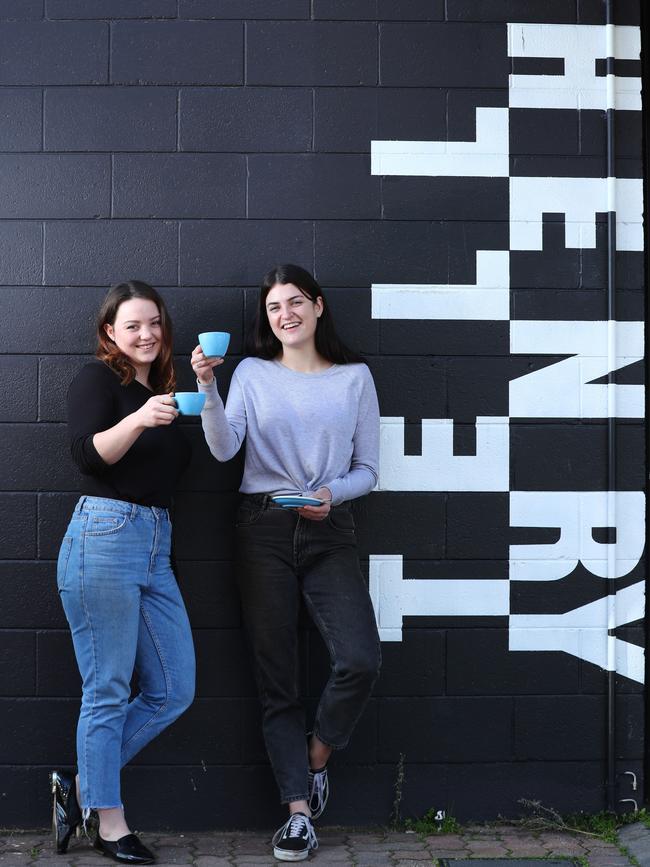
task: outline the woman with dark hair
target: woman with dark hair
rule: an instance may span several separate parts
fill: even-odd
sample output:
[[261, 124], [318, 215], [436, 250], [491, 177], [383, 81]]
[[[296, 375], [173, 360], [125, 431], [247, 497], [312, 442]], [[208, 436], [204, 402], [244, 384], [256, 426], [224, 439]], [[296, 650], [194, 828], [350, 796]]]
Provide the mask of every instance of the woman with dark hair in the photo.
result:
[[[189, 459], [190, 447], [176, 423], [171, 321], [160, 295], [146, 283], [132, 281], [115, 285], [105, 297], [97, 319], [97, 359], [82, 368], [68, 390], [68, 426], [72, 456], [83, 475], [82, 492], [62, 542], [58, 560], [57, 581], [83, 683], [82, 703], [77, 731], [78, 776], [52, 772], [55, 842], [59, 853], [66, 853], [70, 837], [94, 809], [99, 815], [99, 827], [94, 847], [118, 862], [149, 864], [155, 857], [129, 829], [124, 816], [120, 791], [120, 769], [188, 707], [194, 696], [194, 652], [189, 622], [170, 563], [171, 528], [169, 514], [174, 488]], [[139, 694], [129, 702], [133, 669], [138, 675]]]
[[[377, 482], [379, 430], [379, 413], [375, 389], [368, 367], [338, 339], [323, 292], [310, 273], [294, 265], [280, 265], [267, 274], [262, 284], [248, 358], [240, 363], [234, 373], [225, 408], [218, 393], [212, 370], [221, 360], [206, 358], [198, 346], [192, 354], [192, 364], [206, 401], [201, 420], [211, 453], [221, 462], [232, 458], [246, 438], [245, 468], [240, 490], [243, 495], [237, 518], [239, 580], [245, 624], [250, 637], [263, 713], [263, 734], [282, 802], [288, 804], [289, 818], [273, 837], [274, 856], [283, 861], [303, 860], [318, 844], [311, 820], [322, 814], [329, 794], [327, 763], [332, 750], [344, 748], [367, 702], [380, 666], [380, 649], [375, 619], [368, 591], [360, 571], [350, 501], [371, 491]], [[297, 691], [297, 621], [301, 596], [330, 653], [331, 675], [321, 697], [310, 738], [305, 734], [305, 717]], [[285, 509], [271, 498], [280, 495], [312, 497], [314, 504]]]

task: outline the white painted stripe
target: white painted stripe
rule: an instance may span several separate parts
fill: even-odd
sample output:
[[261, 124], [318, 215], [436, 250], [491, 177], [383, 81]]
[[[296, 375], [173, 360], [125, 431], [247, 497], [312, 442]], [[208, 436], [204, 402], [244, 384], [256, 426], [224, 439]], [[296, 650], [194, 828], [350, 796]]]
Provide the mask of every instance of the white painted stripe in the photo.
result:
[[[548, 543], [520, 544], [510, 546], [510, 579], [520, 581], [553, 581], [561, 579], [573, 572], [580, 561], [592, 575], [605, 579], [623, 577], [634, 569], [642, 557], [645, 544], [645, 496], [643, 491], [510, 491], [510, 526], [520, 528], [549, 528], [557, 531], [556, 540]], [[613, 544], [594, 541], [593, 530], [600, 527], [610, 527], [616, 530], [616, 540]], [[615, 502], [615, 516], [611, 511]]]
[[478, 107], [476, 111], [476, 142], [438, 141], [371, 141], [371, 175], [419, 176], [504, 177], [509, 176], [509, 135], [508, 108]]
[[596, 109], [604, 110], [609, 107], [628, 110], [641, 110], [641, 77], [613, 77], [611, 82], [595, 75], [596, 60], [612, 56], [618, 59], [638, 59], [640, 55], [640, 28], [635, 26], [577, 25], [510, 23], [508, 27], [508, 53], [510, 57], [545, 58], [560, 58], [564, 60], [564, 75], [528, 75], [514, 74], [509, 77], [509, 107], [538, 108]]
[[[607, 665], [615, 665], [618, 672], [633, 680], [644, 683], [643, 650], [617, 638], [613, 659], [608, 647], [608, 609], [611, 603], [607, 596], [596, 601], [560, 615], [510, 615], [509, 647], [510, 651], [562, 651], [590, 662], [606, 670], [614, 670]], [[642, 618], [644, 614], [644, 582], [639, 582], [616, 594], [616, 599], [611, 601], [616, 625], [622, 625]]]
[[380, 424], [380, 454], [379, 489], [399, 491], [507, 491], [509, 487], [509, 430], [507, 417], [479, 417], [476, 421], [476, 455], [455, 455], [453, 447], [453, 419], [422, 419], [422, 455], [404, 455], [404, 417], [382, 417]]
[[571, 357], [512, 380], [509, 384], [509, 417], [546, 418], [643, 418], [645, 414], [644, 385], [594, 383], [608, 374], [642, 360], [644, 353], [644, 322], [517, 320], [512, 322], [510, 332], [510, 349], [512, 354], [567, 355]]
[[372, 317], [376, 319], [435, 320], [508, 320], [510, 309], [509, 286], [509, 251], [476, 251], [477, 284], [372, 284]]
[[615, 640], [615, 670], [620, 674], [643, 685], [645, 678], [645, 654], [643, 648], [617, 638]]
[[[608, 106], [608, 94], [606, 85], [596, 89], [553, 88], [549, 86], [549, 81], [557, 76], [509, 75], [509, 108], [565, 109], [582, 110], [606, 110]], [[637, 111], [642, 110], [641, 91], [641, 78], [628, 78], [614, 77], [615, 95], [614, 101], [618, 110]], [[605, 81], [600, 77], [597, 81]]]
[[370, 591], [381, 640], [386, 641], [402, 641], [402, 621], [404, 616], [507, 616], [509, 612], [509, 582], [505, 580], [487, 580], [403, 579], [403, 559], [401, 555], [370, 555]]
[[[514, 354], [555, 354], [580, 355], [585, 358], [600, 358], [607, 355], [609, 327], [609, 320], [517, 320], [512, 323], [510, 335], [510, 351]], [[625, 359], [636, 360], [643, 358], [644, 323], [640, 321], [614, 321], [620, 353], [615, 359], [618, 368]]]
[[[606, 212], [608, 208], [608, 195], [611, 182], [608, 178], [510, 177], [510, 250], [543, 250], [543, 213], [565, 213], [565, 242], [567, 248], [596, 248], [596, 214]], [[644, 247], [643, 222], [643, 179], [631, 178], [613, 179], [616, 186], [616, 201], [617, 251], [642, 251]]]

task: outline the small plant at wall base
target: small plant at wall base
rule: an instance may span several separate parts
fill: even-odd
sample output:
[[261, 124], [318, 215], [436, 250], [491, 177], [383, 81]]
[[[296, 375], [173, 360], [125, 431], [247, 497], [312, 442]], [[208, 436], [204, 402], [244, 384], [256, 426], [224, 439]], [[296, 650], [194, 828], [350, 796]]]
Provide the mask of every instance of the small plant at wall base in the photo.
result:
[[390, 822], [391, 826], [395, 827], [399, 826], [401, 817], [401, 803], [403, 796], [403, 788], [405, 776], [404, 765], [405, 755], [401, 752], [397, 764], [394, 788], [395, 793]]
[[550, 829], [574, 832], [597, 837], [609, 842], [617, 843], [617, 831], [624, 825], [639, 821], [650, 828], [650, 814], [644, 809], [634, 813], [628, 813], [620, 815], [604, 811], [596, 814], [579, 813], [562, 816], [553, 808], [546, 807], [537, 800], [519, 799], [518, 803], [530, 810], [532, 815], [522, 819], [521, 824], [528, 828], [540, 830]]
[[429, 836], [439, 834], [460, 833], [461, 827], [457, 820], [444, 809], [430, 808], [420, 819], [406, 819], [404, 823], [405, 829]]

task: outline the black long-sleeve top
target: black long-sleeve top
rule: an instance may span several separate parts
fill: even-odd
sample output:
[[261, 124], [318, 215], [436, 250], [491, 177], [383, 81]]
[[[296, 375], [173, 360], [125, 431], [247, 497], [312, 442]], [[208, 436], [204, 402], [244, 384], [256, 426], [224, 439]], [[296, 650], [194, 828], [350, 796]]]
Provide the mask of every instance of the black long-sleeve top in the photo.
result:
[[97, 359], [84, 366], [71, 383], [68, 392], [68, 426], [72, 457], [84, 476], [82, 494], [121, 500], [147, 506], [170, 507], [174, 489], [190, 458], [190, 447], [176, 420], [167, 426], [148, 428], [140, 435], [122, 458], [111, 466], [102, 459], [93, 443], [93, 434], [107, 430], [144, 405], [154, 394], [135, 379], [127, 386], [122, 386], [119, 377], [105, 364]]

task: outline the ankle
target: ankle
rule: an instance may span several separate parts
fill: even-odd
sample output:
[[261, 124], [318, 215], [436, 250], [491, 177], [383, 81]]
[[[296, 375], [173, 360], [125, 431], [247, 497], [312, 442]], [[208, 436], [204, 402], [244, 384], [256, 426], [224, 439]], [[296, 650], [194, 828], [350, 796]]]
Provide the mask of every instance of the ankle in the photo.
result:
[[311, 819], [311, 811], [307, 802], [308, 801], [296, 801], [289, 803], [289, 814], [293, 815], [296, 813], [302, 813]]
[[103, 840], [115, 842], [122, 837], [132, 833], [126, 823], [123, 812], [121, 808], [113, 808], [105, 810], [98, 810], [99, 820], [99, 835]]
[[309, 766], [311, 771], [320, 771], [324, 769], [332, 753], [332, 748], [326, 745], [317, 738], [313, 736], [309, 745]]

